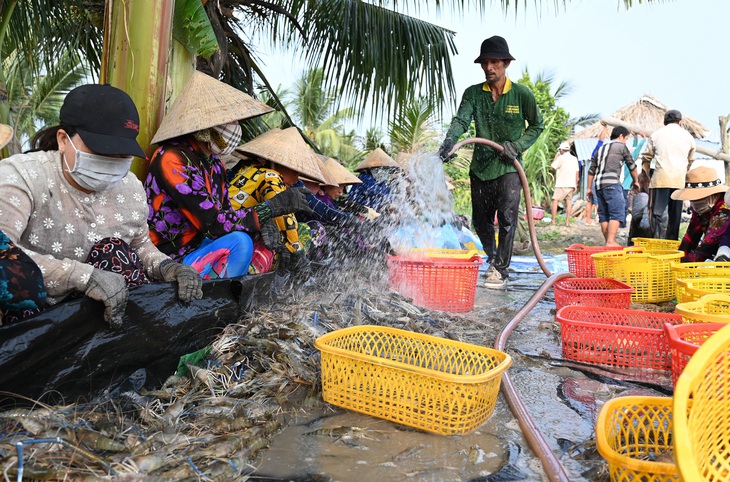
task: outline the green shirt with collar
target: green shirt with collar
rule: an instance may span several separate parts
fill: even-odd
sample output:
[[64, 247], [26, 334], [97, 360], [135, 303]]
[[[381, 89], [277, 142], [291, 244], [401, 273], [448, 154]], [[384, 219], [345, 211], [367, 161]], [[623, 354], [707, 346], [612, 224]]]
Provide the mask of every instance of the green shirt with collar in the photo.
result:
[[[475, 122], [476, 136], [494, 141], [500, 144], [509, 141], [514, 143], [520, 155], [534, 143], [544, 129], [543, 119], [533, 94], [526, 86], [513, 82], [507, 77], [502, 95], [494, 102], [489, 84], [486, 82], [468, 87], [464, 92], [461, 103], [446, 136], [456, 142], [461, 135], [467, 131], [472, 120]], [[500, 161], [496, 150], [483, 144], [476, 144], [470, 169], [473, 174], [484, 181], [493, 180], [507, 173], [516, 172], [515, 167]]]

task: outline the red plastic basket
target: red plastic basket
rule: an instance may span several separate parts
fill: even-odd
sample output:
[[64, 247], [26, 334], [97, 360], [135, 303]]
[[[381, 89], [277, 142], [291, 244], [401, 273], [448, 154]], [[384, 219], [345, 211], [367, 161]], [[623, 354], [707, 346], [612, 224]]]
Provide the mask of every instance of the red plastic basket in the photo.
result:
[[670, 349], [672, 376], [674, 386], [692, 356], [706, 340], [716, 332], [728, 324], [722, 323], [696, 323], [676, 325], [676, 326], [666, 322], [664, 329]]
[[482, 260], [478, 255], [468, 259], [446, 258], [439, 257], [427, 258], [404, 255], [400, 256], [393, 256], [389, 255], [387, 260], [390, 288], [395, 290], [405, 297], [412, 298], [415, 305], [437, 310], [453, 312], [467, 312], [473, 309], [475, 299], [479, 270]]
[[599, 307], [567, 306], [557, 311], [556, 318], [561, 324], [562, 351], [564, 358], [575, 361], [594, 364], [608, 365], [625, 368], [663, 370], [670, 371], [669, 347], [663, 328], [664, 323], [681, 324], [682, 318], [675, 314]]
[[631, 286], [616, 280], [605, 278], [566, 278], [556, 282], [553, 287], [555, 299], [556, 309], [559, 310], [565, 306], [574, 305], [616, 308], [630, 308], [632, 294], [634, 290]]
[[624, 248], [620, 247], [594, 246], [587, 246], [580, 244], [574, 244], [566, 248], [569, 271], [578, 277], [585, 278], [592, 278], [596, 277], [594, 263], [590, 255], [601, 252], [620, 250]]

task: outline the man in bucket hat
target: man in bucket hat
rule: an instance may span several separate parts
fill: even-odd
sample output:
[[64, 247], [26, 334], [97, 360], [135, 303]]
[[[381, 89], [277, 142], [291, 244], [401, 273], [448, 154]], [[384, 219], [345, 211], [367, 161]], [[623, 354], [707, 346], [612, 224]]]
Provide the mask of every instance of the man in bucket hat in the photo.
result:
[[689, 200], [692, 211], [692, 215], [689, 226], [682, 240], [679, 249], [684, 252], [683, 262], [700, 262], [713, 258], [721, 245], [723, 237], [727, 238], [730, 221], [730, 211], [725, 203], [724, 194], [729, 188], [722, 183], [715, 169], [708, 167], [701, 166], [687, 172], [685, 187], [672, 193], [671, 198], [680, 201]]
[[[475, 124], [476, 136], [500, 143], [504, 149], [501, 153], [483, 144], [476, 144], [470, 168], [470, 177], [472, 200], [472, 216], [475, 229], [482, 243], [491, 265], [487, 272], [485, 286], [498, 289], [506, 287], [515, 234], [517, 229], [521, 189], [520, 179], [513, 162], [535, 142], [544, 128], [543, 119], [533, 94], [526, 86], [510, 81], [505, 72], [514, 57], [510, 54], [506, 40], [499, 36], [492, 36], [482, 42], [480, 54], [474, 61], [481, 65], [487, 81], [468, 87], [464, 92], [461, 103], [442, 144], [439, 151], [440, 158], [445, 162], [451, 158], [450, 153], [457, 139], [468, 130], [473, 120]], [[496, 250], [493, 221], [496, 211], [499, 228], [499, 241]]]

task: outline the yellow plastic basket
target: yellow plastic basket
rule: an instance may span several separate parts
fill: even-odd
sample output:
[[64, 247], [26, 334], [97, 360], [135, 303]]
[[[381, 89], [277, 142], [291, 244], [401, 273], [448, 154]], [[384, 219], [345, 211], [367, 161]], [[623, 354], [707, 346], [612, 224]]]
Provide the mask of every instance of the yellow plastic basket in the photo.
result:
[[680, 315], [683, 319], [683, 323], [730, 323], [730, 294], [712, 294], [704, 296], [697, 301], [680, 303], [675, 306], [675, 313]]
[[677, 301], [681, 303], [686, 302], [697, 301], [704, 296], [710, 294], [721, 294], [730, 293], [730, 277], [728, 278], [693, 278], [677, 279]]
[[681, 259], [683, 255], [683, 251], [671, 250], [648, 250], [641, 247], [636, 248], [627, 248], [621, 251], [604, 252], [590, 255], [594, 262], [597, 277], [615, 279], [633, 287], [632, 302], [662, 302], [671, 300], [675, 297], [676, 283], [671, 271], [672, 263]]
[[680, 245], [681, 241], [677, 240], [673, 240], [650, 238], [639, 238], [632, 238], [632, 241], [635, 247], [636, 246], [644, 247], [650, 250], [677, 250]]
[[388, 327], [362, 325], [334, 331], [318, 338], [314, 344], [321, 352], [323, 398], [328, 403], [430, 432], [445, 435], [468, 433], [483, 424], [493, 413], [501, 382], [501, 376], [511, 363], [510, 356], [498, 350]]
[[479, 251], [475, 250], [436, 249], [432, 248], [411, 248], [406, 254], [406, 256], [413, 257], [436, 258], [440, 258], [464, 260], [468, 260], [477, 257], [481, 257]]
[[596, 426], [596, 442], [597, 450], [608, 463], [611, 482], [647, 481], [656, 482], [680, 480], [678, 468], [673, 461], [672, 424], [672, 397], [652, 397], [628, 396], [611, 399], [604, 404], [599, 413]]
[[701, 347], [695, 352], [677, 381], [673, 399], [674, 423], [674, 441], [676, 462], [683, 479], [688, 482], [723, 481], [730, 479], [730, 391], [730, 326], [725, 326], [705, 341]]
[[[672, 265], [672, 271], [676, 279], [715, 278], [730, 277], [730, 262], [693, 262], [685, 263], [677, 262]], [[682, 287], [677, 285], [677, 302], [685, 301], [683, 297]]]

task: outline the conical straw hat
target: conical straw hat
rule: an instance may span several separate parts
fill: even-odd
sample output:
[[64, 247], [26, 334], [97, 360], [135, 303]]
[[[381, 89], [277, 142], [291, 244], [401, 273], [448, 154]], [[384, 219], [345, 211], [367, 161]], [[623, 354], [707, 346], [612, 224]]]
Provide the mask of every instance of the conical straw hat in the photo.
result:
[[376, 148], [353, 170], [358, 171], [370, 168], [379, 167], [393, 167], [401, 169], [401, 166], [380, 148]]
[[0, 149], [4, 148], [8, 144], [12, 138], [14, 130], [11, 126], [4, 124], [0, 124]]
[[326, 182], [317, 181], [310, 179], [305, 176], [300, 176], [300, 179], [320, 184], [322, 186], [337, 186], [339, 185], [334, 179], [329, 172], [325, 167], [324, 161], [329, 157], [322, 155], [314, 153], [318, 161], [318, 165], [321, 171], [325, 178]]
[[328, 157], [324, 162], [324, 166], [327, 172], [338, 185], [359, 184], [363, 182], [361, 180], [336, 160]]
[[156, 143], [215, 126], [259, 116], [275, 110], [274, 109], [235, 88], [199, 71], [195, 71], [167, 112], [151, 143]]
[[314, 181], [326, 183], [327, 181], [319, 166], [319, 160], [316, 155], [307, 145], [296, 127], [291, 127], [283, 130], [276, 128], [270, 130], [252, 140], [237, 147], [236, 150], [240, 152], [254, 155], [264, 159], [289, 168], [297, 172], [303, 176]]

